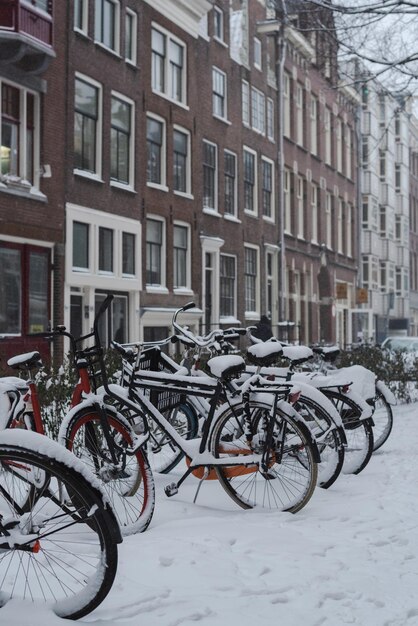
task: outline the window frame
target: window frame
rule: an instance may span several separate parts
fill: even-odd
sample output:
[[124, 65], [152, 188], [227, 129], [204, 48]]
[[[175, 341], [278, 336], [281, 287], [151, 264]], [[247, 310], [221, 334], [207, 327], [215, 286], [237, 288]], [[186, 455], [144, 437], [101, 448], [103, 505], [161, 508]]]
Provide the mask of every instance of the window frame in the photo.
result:
[[[120, 52], [120, 17], [121, 9], [119, 0], [95, 0], [95, 29], [94, 33], [95, 39], [95, 43], [105, 48], [115, 54], [119, 56]], [[106, 5], [113, 5], [114, 9], [114, 19], [112, 33], [112, 37], [114, 40], [113, 45], [108, 45], [105, 41], [105, 37], [103, 21], [104, 7]]]
[[251, 96], [250, 100], [251, 104], [251, 124], [252, 130], [262, 135], [266, 135], [266, 97], [264, 93], [252, 85], [250, 90]]
[[297, 229], [297, 236], [300, 240], [305, 238], [305, 228], [304, 195], [305, 179], [301, 176], [297, 174], [296, 179], [295, 199], [296, 201]]
[[[137, 274], [136, 265], [136, 257], [137, 237], [136, 233], [131, 232], [121, 229], [121, 271], [122, 277], [134, 278]], [[124, 271], [125, 252], [125, 246], [124, 244], [125, 236], [133, 239], [132, 259], [133, 273]]]
[[[91, 262], [91, 225], [87, 222], [83, 222], [75, 218], [72, 222], [72, 270], [74, 272], [90, 272], [92, 263]], [[79, 266], [74, 264], [74, 245], [75, 241], [74, 232], [74, 225], [76, 224], [81, 225], [86, 227], [87, 237], [87, 249], [86, 253], [87, 261], [87, 266]]]
[[[238, 161], [237, 154], [227, 149], [224, 149], [224, 217], [230, 218], [237, 218], [238, 202]], [[226, 193], [228, 185], [227, 184], [227, 179], [233, 179], [232, 187], [233, 185], [233, 212], [226, 211], [226, 206], [230, 204], [227, 201], [227, 195]], [[234, 161], [234, 175], [230, 177], [227, 172], [226, 163], [226, 159], [225, 159], [227, 155], [233, 157]]]
[[[125, 10], [125, 60], [126, 62], [135, 66], [137, 65], [137, 45], [138, 23], [138, 17], [137, 13], [133, 10], [127, 7]], [[130, 57], [127, 53], [128, 22], [128, 18], [131, 20], [130, 25], [131, 34], [130, 38], [131, 44], [131, 53]]]
[[[73, 25], [75, 31], [80, 33], [86, 36], [88, 35], [88, 0], [75, 0], [74, 4]], [[77, 16], [79, 19], [78, 21], [80, 25], [77, 25]]]
[[[202, 161], [203, 173], [202, 178], [203, 186], [202, 190], [203, 206], [203, 212], [218, 213], [218, 181], [219, 173], [218, 150], [218, 145], [215, 143], [205, 139], [202, 139]], [[205, 194], [206, 188], [206, 184], [208, 181], [208, 176], [210, 172], [212, 172], [213, 182], [213, 202], [214, 206], [205, 205], [205, 199], [210, 195]], [[210, 147], [214, 149], [215, 161], [213, 165], [205, 161], [205, 147]]]
[[225, 43], [225, 26], [224, 13], [222, 9], [217, 6], [212, 7], [214, 11], [213, 18], [213, 38], [222, 43]]
[[[249, 215], [258, 216], [258, 165], [257, 152], [244, 145], [243, 148], [243, 163], [242, 172], [244, 196], [244, 212]], [[254, 178], [252, 181], [246, 178], [247, 171], [245, 157], [246, 153], [247, 154], [252, 157], [254, 166], [253, 169]], [[251, 184], [252, 190], [251, 194], [252, 198], [252, 209], [250, 209], [246, 206], [247, 192], [247, 188], [249, 184]]]
[[311, 94], [310, 111], [310, 147], [310, 151], [312, 155], [318, 156], [318, 106], [319, 102], [317, 97]]
[[286, 138], [291, 139], [291, 117], [290, 98], [291, 76], [286, 72], [284, 72], [283, 77], [283, 134]]
[[[187, 44], [167, 30], [155, 22], [151, 22], [151, 86], [152, 92], [157, 94], [180, 106], [187, 107]], [[155, 52], [152, 46], [152, 32], [155, 31], [164, 38], [164, 56], [158, 55], [162, 58], [163, 70], [163, 87], [161, 91], [155, 84], [154, 79], [154, 64]], [[172, 63], [170, 55], [170, 43], [174, 43], [182, 49], [181, 82], [180, 98], [175, 98], [172, 91], [173, 81], [173, 72]]]
[[[212, 70], [212, 113], [215, 118], [225, 121], [228, 119], [228, 111], [227, 88], [227, 74], [214, 65]], [[217, 77], [221, 82], [222, 88], [221, 92], [216, 91]]]
[[[74, 172], [75, 174], [100, 180], [102, 175], [102, 165], [103, 123], [103, 88], [102, 84], [87, 76], [76, 71], [75, 76], [75, 81], [81, 81], [97, 90], [97, 118], [95, 122], [95, 143], [94, 147], [95, 151], [95, 162], [93, 170], [88, 169], [84, 169], [74, 166]], [[74, 102], [74, 115], [76, 115], [77, 111], [75, 100], [76, 95], [75, 93]], [[74, 123], [74, 138], [75, 136], [75, 121]]]
[[[98, 257], [97, 261], [98, 275], [114, 275], [115, 271], [115, 230], [106, 226], [98, 226], [98, 244], [97, 251]], [[102, 247], [102, 243], [107, 243], [102, 240], [102, 236], [106, 232], [111, 234], [110, 241], [110, 269], [101, 266], [101, 262], [104, 257], [105, 250]]]
[[[166, 191], [168, 190], [167, 183], [167, 125], [165, 119], [148, 111], [146, 112], [146, 137], [147, 149], [146, 182], [147, 186], [150, 187]], [[162, 141], [160, 149], [160, 164], [159, 162], [160, 176], [161, 180], [157, 183], [148, 179], [148, 120], [150, 119], [162, 125]]]
[[[275, 187], [274, 183], [275, 179], [275, 174], [274, 161], [263, 155], [261, 157], [261, 180], [262, 182], [261, 187], [262, 193], [261, 206], [261, 210], [264, 220], [270, 221], [274, 223], [275, 219]], [[266, 190], [265, 185], [265, 171], [264, 169], [266, 165], [270, 167], [270, 176], [271, 186], [270, 190]], [[270, 207], [269, 216], [265, 212], [265, 204], [264, 200], [266, 191], [270, 192]]]
[[[237, 313], [237, 255], [220, 253], [219, 258], [219, 316], [221, 322], [229, 318], [236, 319]], [[222, 274], [223, 268], [223, 261], [227, 259], [233, 260], [233, 267], [234, 271], [233, 274]], [[230, 305], [223, 309], [222, 307], [226, 302]], [[224, 293], [228, 290], [228, 294]]]
[[[190, 131], [183, 127], [175, 124], [173, 127], [173, 152], [172, 156], [173, 160], [173, 182], [172, 186], [174, 194], [192, 198], [191, 191], [191, 135]], [[175, 131], [186, 136], [186, 146], [187, 152], [185, 158], [185, 190], [180, 190], [175, 188], [175, 178], [174, 174], [175, 162], [174, 139], [174, 135]]]
[[262, 44], [261, 40], [257, 37], [253, 37], [253, 64], [255, 68], [261, 71], [262, 71], [262, 65], [263, 67], [262, 58]]
[[[112, 177], [112, 160], [110, 157], [110, 181], [112, 186], [120, 186], [124, 188], [128, 187], [132, 189], [134, 188], [135, 156], [135, 147], [134, 143], [135, 139], [135, 102], [121, 93], [112, 90], [111, 95], [111, 107], [114, 99], [126, 104], [129, 108], [129, 133], [123, 133], [121, 129], [116, 129], [118, 133], [128, 135], [128, 140], [127, 144], [128, 150], [128, 166], [127, 170], [128, 178], [127, 182]], [[111, 120], [110, 124], [111, 130], [115, 128], [112, 124], [112, 111], [111, 114]], [[111, 137], [111, 147], [113, 143], [113, 141]]]
[[[245, 318], [250, 319], [259, 318], [260, 302], [260, 251], [258, 246], [244, 242], [244, 265], [243, 270], [244, 280], [244, 302]], [[256, 263], [255, 272], [251, 274], [247, 273], [247, 260], [246, 256], [248, 251], [252, 251], [255, 255], [255, 259]], [[252, 308], [246, 307], [249, 303], [248, 288], [248, 282], [247, 277], [252, 277], [251, 281], [254, 281], [254, 296], [253, 300], [256, 307]]]
[[[145, 245], [146, 249], [145, 254], [145, 280], [146, 290], [149, 291], [155, 290], [159, 291], [163, 290], [166, 291], [166, 265], [163, 260], [166, 259], [166, 221], [163, 217], [153, 214], [147, 214], [145, 221]], [[148, 269], [149, 258], [148, 254], [149, 250], [149, 245], [154, 246], [159, 245], [159, 256], [160, 278], [160, 283], [148, 283], [148, 272], [152, 270]], [[154, 242], [148, 242], [148, 224], [149, 220], [161, 224], [161, 243], [157, 244]]]
[[250, 86], [248, 82], [242, 79], [241, 84], [241, 95], [242, 117], [242, 121], [243, 125], [249, 128], [251, 119], [250, 114]]
[[319, 207], [319, 203], [320, 191], [319, 186], [315, 183], [311, 183], [311, 242], [318, 245], [318, 225]]
[[272, 98], [268, 97], [266, 99], [266, 131], [267, 137], [270, 141], [275, 142], [274, 121], [274, 102]]
[[[182, 293], [186, 291], [189, 293], [191, 290], [191, 265], [192, 267], [191, 258], [191, 227], [189, 223], [183, 221], [175, 220], [173, 223], [173, 243], [172, 247], [173, 255], [173, 289], [174, 293]], [[176, 248], [174, 238], [175, 227], [185, 229], [186, 231], [185, 265], [184, 269], [185, 277], [185, 285], [176, 285], [175, 277], [176, 271], [176, 257], [175, 252]]]

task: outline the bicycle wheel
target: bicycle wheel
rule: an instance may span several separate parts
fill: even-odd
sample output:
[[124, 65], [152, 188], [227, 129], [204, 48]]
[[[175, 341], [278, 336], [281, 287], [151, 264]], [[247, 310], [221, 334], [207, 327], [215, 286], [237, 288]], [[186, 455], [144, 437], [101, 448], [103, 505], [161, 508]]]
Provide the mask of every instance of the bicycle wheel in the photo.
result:
[[114, 510], [123, 535], [125, 536], [146, 530], [151, 521], [155, 503], [155, 487], [151, 469], [144, 451], [140, 449], [133, 455], [129, 453], [129, 448], [132, 444], [130, 430], [123, 417], [107, 408], [107, 416], [109, 427], [109, 435], [115, 446], [116, 461], [112, 460], [112, 456], [101, 421], [101, 416], [88, 407], [84, 407], [72, 414], [70, 419], [63, 422], [58, 439], [78, 457], [82, 459], [101, 482]]
[[[305, 506], [310, 499], [316, 486], [318, 469], [312, 445], [306, 428], [290, 415], [278, 410], [274, 418], [273, 444], [269, 452], [267, 473], [262, 471], [260, 464], [245, 466], [245, 457], [253, 453], [250, 449], [244, 433], [243, 406], [227, 409], [219, 418], [214, 426], [211, 444], [213, 455], [217, 458], [242, 457], [243, 465], [215, 466], [216, 473], [221, 484], [231, 498], [240, 506], [247, 509], [257, 507], [287, 511], [295, 513]], [[255, 447], [259, 444], [260, 455], [263, 448], [262, 442], [265, 438], [270, 406], [252, 403], [251, 411], [254, 436], [253, 443]]]
[[294, 407], [310, 429], [316, 440], [321, 458], [321, 462], [318, 467], [318, 486], [325, 489], [330, 487], [337, 479], [343, 468], [345, 453], [341, 438], [330, 417], [324, 409], [310, 398], [301, 395]]
[[[183, 458], [184, 454], [165, 432], [161, 430], [158, 425], [153, 420], [150, 424], [150, 429], [151, 433], [147, 448], [148, 456], [152, 470], [156, 472], [165, 473], [169, 473], [180, 461]], [[198, 418], [196, 413], [192, 407], [186, 403], [182, 403], [181, 405], [163, 414], [180, 436], [184, 439], [192, 439], [196, 437], [198, 433]]]
[[332, 401], [340, 414], [343, 422], [347, 440], [347, 444], [345, 450], [345, 458], [342, 473], [347, 474], [359, 474], [367, 465], [372, 455], [374, 442], [372, 422], [370, 419], [360, 420], [361, 410], [354, 400], [345, 394], [329, 389], [322, 389], [323, 393]]
[[373, 404], [374, 406], [373, 419], [374, 425], [373, 429], [374, 439], [374, 444], [373, 451], [379, 449], [387, 440], [391, 433], [393, 425], [393, 414], [391, 405], [387, 401], [383, 394], [377, 391]]
[[[95, 609], [105, 598], [113, 584], [117, 567], [117, 543], [122, 539], [115, 517], [104, 501], [102, 494], [87, 477], [88, 472], [81, 463], [56, 443], [38, 434], [12, 430], [0, 433], [0, 606], [4, 606], [11, 598], [52, 603], [53, 610], [60, 617], [78, 619]], [[33, 487], [33, 493], [24, 510], [18, 504], [19, 495], [28, 483]]]

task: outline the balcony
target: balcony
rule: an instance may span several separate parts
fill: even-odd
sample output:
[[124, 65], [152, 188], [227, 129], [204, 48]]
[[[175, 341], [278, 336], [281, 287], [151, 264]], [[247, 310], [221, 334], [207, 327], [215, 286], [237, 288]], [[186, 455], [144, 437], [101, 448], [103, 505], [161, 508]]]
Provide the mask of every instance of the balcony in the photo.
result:
[[55, 55], [53, 48], [53, 31], [52, 0], [0, 0], [0, 68], [7, 66], [13, 71], [18, 70], [25, 73], [34, 74], [40, 74], [44, 72]]

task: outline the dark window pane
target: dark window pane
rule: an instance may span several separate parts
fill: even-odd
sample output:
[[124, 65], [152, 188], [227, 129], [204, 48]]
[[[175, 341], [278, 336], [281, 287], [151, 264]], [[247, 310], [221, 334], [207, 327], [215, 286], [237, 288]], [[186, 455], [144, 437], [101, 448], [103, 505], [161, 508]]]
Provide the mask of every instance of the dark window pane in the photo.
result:
[[43, 253], [31, 252], [29, 256], [29, 312], [28, 329], [30, 333], [37, 332], [42, 332], [47, 330], [49, 321], [48, 308], [48, 285], [49, 267], [48, 256]]
[[107, 228], [99, 227], [99, 270], [102, 271], [113, 272], [113, 230]]
[[5, 334], [21, 334], [21, 329], [22, 308], [21, 301], [22, 278], [21, 267], [21, 254], [19, 250], [9, 248], [0, 246], [0, 333]]
[[73, 267], [78, 268], [83, 268], [88, 269], [89, 265], [89, 225], [84, 223], [74, 222], [73, 225]]
[[122, 270], [123, 274], [135, 275], [135, 235], [130, 233], [123, 233], [122, 242], [123, 242], [122, 259]]

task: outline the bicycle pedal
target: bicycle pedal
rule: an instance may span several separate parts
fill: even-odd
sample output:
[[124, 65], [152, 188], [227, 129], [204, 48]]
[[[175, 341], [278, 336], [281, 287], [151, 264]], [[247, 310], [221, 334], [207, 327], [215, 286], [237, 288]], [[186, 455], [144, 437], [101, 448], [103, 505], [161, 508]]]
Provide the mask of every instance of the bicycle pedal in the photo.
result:
[[177, 494], [178, 492], [178, 487], [176, 483], [171, 483], [164, 488], [164, 491], [168, 498], [169, 497], [170, 497]]

